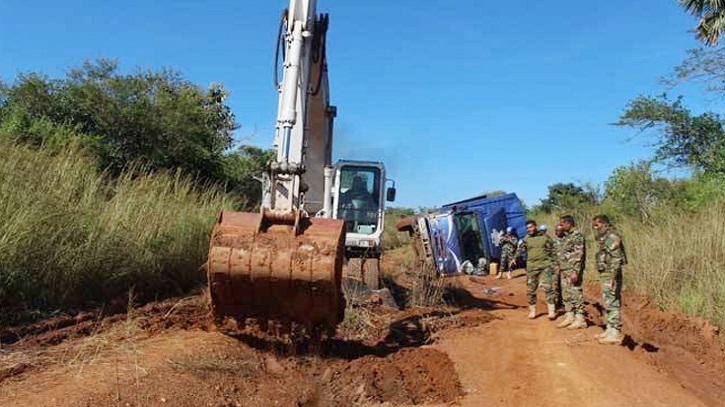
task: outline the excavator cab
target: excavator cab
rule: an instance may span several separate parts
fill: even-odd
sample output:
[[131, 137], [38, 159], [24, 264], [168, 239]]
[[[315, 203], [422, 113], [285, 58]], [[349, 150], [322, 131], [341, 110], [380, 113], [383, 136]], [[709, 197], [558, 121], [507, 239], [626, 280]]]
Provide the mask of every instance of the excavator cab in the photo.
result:
[[[378, 236], [382, 223], [380, 219], [382, 215], [381, 182], [381, 169], [376, 166], [354, 165], [341, 165], [337, 171], [337, 184], [340, 188], [336, 191], [338, 197], [333, 218], [346, 220], [346, 232], [350, 234], [357, 234], [359, 238], [363, 236]], [[359, 244], [359, 239], [354, 241], [355, 245]]]
[[382, 162], [341, 160], [336, 165], [332, 196], [333, 202], [332, 218], [345, 221], [345, 255], [347, 262], [345, 276], [360, 279], [371, 289], [376, 289], [380, 287], [380, 259], [382, 252], [382, 237], [384, 221], [384, 211], [386, 198], [394, 199], [395, 187], [386, 188], [386, 184], [392, 181], [385, 179], [385, 169]]

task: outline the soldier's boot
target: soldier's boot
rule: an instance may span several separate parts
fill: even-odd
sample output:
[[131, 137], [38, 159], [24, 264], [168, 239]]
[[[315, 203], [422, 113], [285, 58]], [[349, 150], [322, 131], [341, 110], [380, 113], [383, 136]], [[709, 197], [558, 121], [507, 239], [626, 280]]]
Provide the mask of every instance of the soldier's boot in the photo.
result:
[[536, 306], [534, 305], [529, 305], [529, 313], [527, 317], [528, 319], [532, 319], [536, 318]]
[[566, 328], [572, 330], [577, 329], [584, 329], [587, 327], [587, 323], [585, 318], [583, 314], [576, 314], [574, 320], [575, 321]]
[[554, 304], [547, 304], [548, 318], [550, 320], [555, 320], [557, 317], [556, 309], [556, 305]]
[[623, 337], [619, 329], [611, 328], [608, 335], [604, 336], [597, 341], [601, 344], [608, 344], [619, 345], [622, 343]]
[[501, 278], [503, 274], [502, 272], [498, 272], [495, 277], [495, 279], [499, 279]]
[[574, 322], [574, 313], [572, 312], [566, 312], [565, 317], [565, 319], [555, 326], [558, 328], [564, 328], [568, 326]]
[[511, 273], [511, 271], [507, 271], [506, 274], [507, 279], [511, 279], [512, 278]]
[[609, 333], [611, 329], [610, 326], [607, 325], [606, 330], [594, 336], [595, 339], [600, 339], [606, 337]]

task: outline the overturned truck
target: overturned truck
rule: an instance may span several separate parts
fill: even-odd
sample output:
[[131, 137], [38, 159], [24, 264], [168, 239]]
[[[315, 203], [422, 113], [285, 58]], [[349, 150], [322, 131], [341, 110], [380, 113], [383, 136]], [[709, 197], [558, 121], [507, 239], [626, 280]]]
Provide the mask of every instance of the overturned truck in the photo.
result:
[[507, 227], [512, 227], [520, 238], [525, 235], [525, 215], [523, 207], [515, 192], [493, 197], [484, 195], [448, 204], [431, 213], [401, 219], [396, 224], [397, 231], [406, 232], [412, 236], [417, 265], [426, 270], [433, 270], [440, 275], [453, 275], [463, 273], [486, 273], [490, 264], [499, 262], [501, 251], [500, 241]]

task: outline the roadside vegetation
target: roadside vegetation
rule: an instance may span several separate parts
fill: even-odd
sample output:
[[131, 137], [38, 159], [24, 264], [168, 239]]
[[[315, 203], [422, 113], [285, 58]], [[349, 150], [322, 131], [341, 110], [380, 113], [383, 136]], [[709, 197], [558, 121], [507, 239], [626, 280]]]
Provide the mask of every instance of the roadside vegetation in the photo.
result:
[[136, 169], [121, 172], [112, 178], [95, 170], [90, 159], [81, 150], [73, 149], [60, 152], [43, 148], [38, 149], [6, 144], [0, 151], [0, 301], [5, 324], [34, 310], [49, 312], [92, 304], [102, 304], [121, 299], [131, 290], [144, 299], [182, 293], [198, 286], [205, 276], [199, 268], [205, 260], [210, 229], [220, 209], [232, 207], [232, 200], [217, 187], [199, 188], [193, 179], [178, 172], [140, 172]]
[[170, 70], [121, 73], [115, 61], [98, 60], [70, 70], [66, 78], [52, 79], [37, 73], [20, 74], [13, 83], [0, 83], [0, 326], [60, 311], [90, 306], [122, 307], [128, 292], [132, 291], [139, 301], [183, 293], [198, 286], [205, 276], [199, 268], [206, 258], [210, 230], [220, 209], [254, 210], [260, 199], [259, 184], [251, 177], [261, 171], [271, 152], [251, 146], [235, 146], [231, 132], [239, 126], [225, 102], [227, 92], [218, 84], [204, 90]]

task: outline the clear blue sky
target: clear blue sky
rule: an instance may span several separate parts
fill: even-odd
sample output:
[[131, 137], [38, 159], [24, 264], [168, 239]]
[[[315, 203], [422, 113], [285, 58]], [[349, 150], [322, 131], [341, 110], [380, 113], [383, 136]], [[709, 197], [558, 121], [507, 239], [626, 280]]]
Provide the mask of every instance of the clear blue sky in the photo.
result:
[[[683, 59], [686, 50], [699, 45], [688, 31], [696, 23], [672, 0], [545, 1], [487, 2], [470, 0], [366, 1], [318, 0], [318, 11], [330, 13], [331, 21], [328, 42], [332, 103], [338, 106], [335, 158], [384, 160], [398, 187], [398, 207], [436, 206], [492, 190], [514, 191], [529, 204], [535, 204], [547, 194], [547, 186], [556, 182], [603, 182], [614, 168], [651, 155], [651, 150], [640, 141], [626, 142], [635, 132], [611, 126], [628, 101], [640, 93], [655, 94], [664, 91], [657, 81]], [[201, 86], [222, 82], [231, 92], [229, 103], [243, 127], [237, 134], [240, 141], [265, 147], [272, 145], [277, 102], [272, 82], [274, 44], [280, 11], [289, 3], [284, 0], [245, 1], [131, 0], [120, 2], [1, 0], [0, 5], [0, 77], [8, 83], [20, 72], [38, 71], [57, 78], [86, 59], [102, 57], [118, 59], [122, 69], [173, 67]]]

